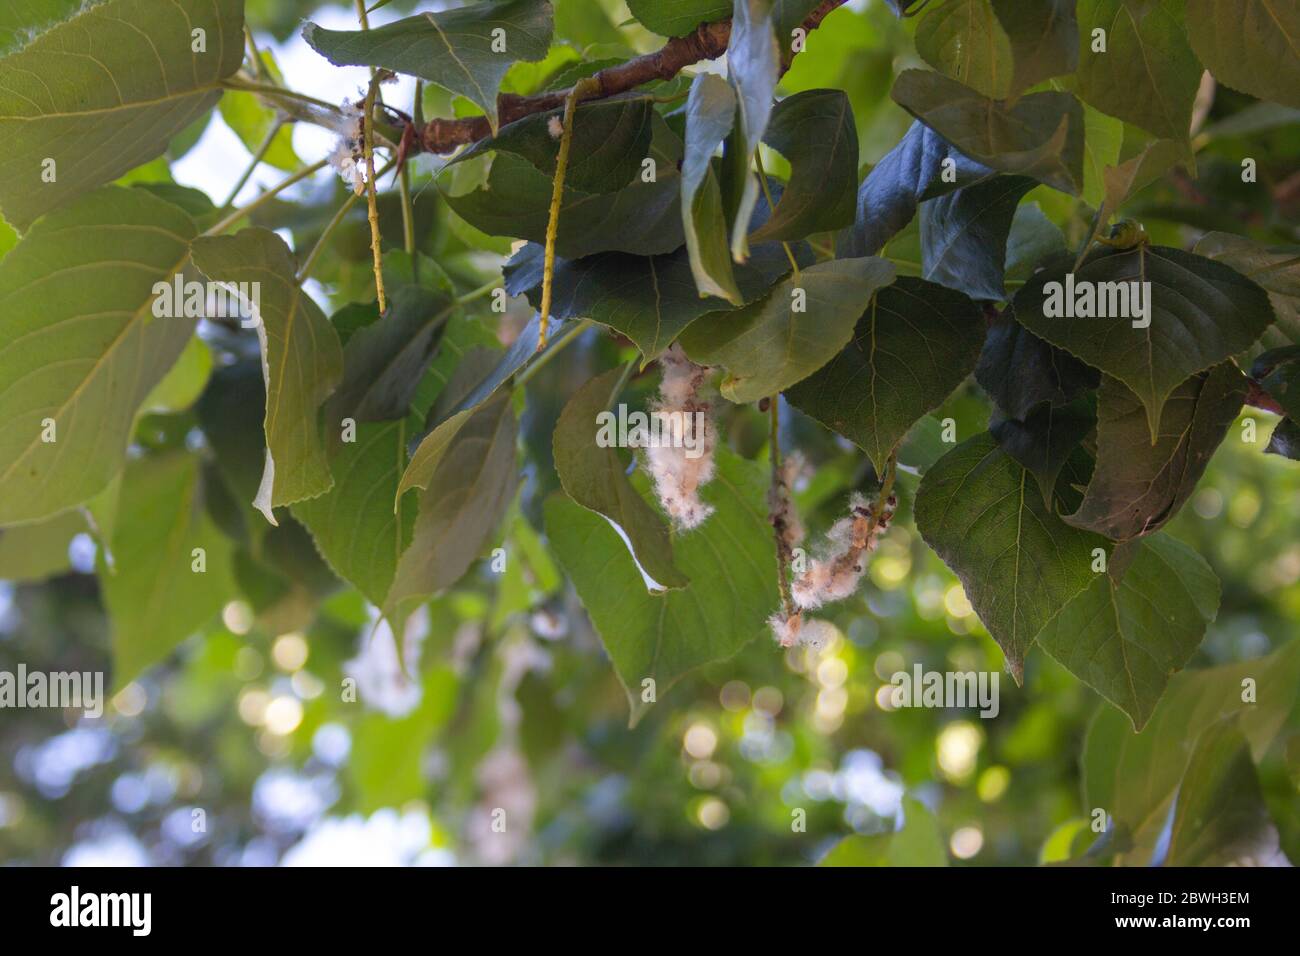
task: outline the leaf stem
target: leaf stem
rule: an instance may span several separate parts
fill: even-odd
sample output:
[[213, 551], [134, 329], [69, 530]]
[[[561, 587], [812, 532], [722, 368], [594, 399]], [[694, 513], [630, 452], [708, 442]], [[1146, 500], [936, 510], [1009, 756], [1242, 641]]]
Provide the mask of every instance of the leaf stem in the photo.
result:
[[516, 373], [511, 385], [512, 390], [523, 386], [533, 377], [550, 361], [581, 334], [595, 323], [590, 319], [585, 319], [579, 322], [575, 322], [563, 331], [549, 346], [544, 352], [540, 350], [532, 362]]
[[[342, 222], [346, 215], [359, 200], [360, 196], [350, 192], [332, 219], [327, 225], [306, 259], [300, 268], [297, 279], [300, 284], [306, 279], [319, 256], [323, 251], [330, 236]], [[381, 177], [387, 173], [395, 165], [395, 161], [390, 161], [377, 175]]]
[[555, 248], [572, 137], [575, 111], [580, 100], [599, 91], [599, 82], [589, 76], [576, 83], [565, 100], [562, 131], [557, 155], [545, 242], [543, 286], [540, 310], [540, 324], [538, 346], [539, 351], [547, 345], [554, 272]]
[[225, 213], [232, 209], [238, 195], [251, 178], [258, 166], [262, 163], [284, 125], [283, 119], [275, 122], [262, 143], [253, 155], [250, 163], [229, 193], [228, 197], [220, 208], [221, 213]]
[[341, 111], [337, 105], [325, 101], [297, 91], [275, 85], [244, 80], [237, 76], [221, 81], [220, 85], [228, 89], [259, 94], [272, 97], [278, 97], [300, 101], [322, 109], [335, 116], [340, 115]]
[[323, 159], [298, 171], [260, 195], [248, 205], [234, 211], [204, 232], [203, 236], [212, 236], [219, 235], [288, 188], [303, 180], [308, 178], [328, 165], [328, 159]]
[[[772, 196], [763, 164], [760, 151], [756, 150], [754, 155], [759, 179], [763, 194], [768, 205], [769, 216], [774, 214], [776, 206]], [[789, 244], [782, 239], [782, 245], [792, 267], [794, 276], [797, 281], [800, 276], [800, 268]]]

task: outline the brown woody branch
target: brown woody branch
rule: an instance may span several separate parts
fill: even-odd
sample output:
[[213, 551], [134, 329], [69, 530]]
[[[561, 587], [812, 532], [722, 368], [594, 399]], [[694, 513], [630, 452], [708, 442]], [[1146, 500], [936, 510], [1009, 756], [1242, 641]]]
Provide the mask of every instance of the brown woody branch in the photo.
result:
[[[602, 99], [625, 93], [649, 82], [673, 79], [682, 69], [704, 60], [716, 59], [726, 52], [730, 40], [731, 20], [701, 23], [694, 32], [686, 36], [673, 38], [659, 50], [602, 70], [594, 75], [600, 90], [585, 99]], [[450, 119], [433, 119], [417, 129], [415, 140], [422, 152], [444, 154], [490, 136], [491, 129], [485, 116]], [[533, 114], [562, 108], [570, 89], [528, 95], [500, 94], [497, 102], [499, 123], [503, 125]], [[803, 22], [803, 29], [808, 32], [817, 28], [828, 14], [847, 0], [823, 0]]]

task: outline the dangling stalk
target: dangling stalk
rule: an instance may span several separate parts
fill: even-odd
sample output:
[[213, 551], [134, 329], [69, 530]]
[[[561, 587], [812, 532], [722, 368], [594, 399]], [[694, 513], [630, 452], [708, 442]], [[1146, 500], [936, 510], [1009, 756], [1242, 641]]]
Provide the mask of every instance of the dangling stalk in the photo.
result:
[[376, 176], [374, 161], [374, 144], [373, 113], [378, 90], [383, 74], [376, 73], [369, 85], [362, 118], [363, 128], [363, 148], [367, 174], [366, 186], [374, 271], [378, 306], [381, 315], [386, 312], [387, 304], [382, 272], [382, 250], [377, 201]]
[[539, 351], [547, 345], [554, 271], [555, 246], [568, 162], [572, 139], [574, 114], [579, 101], [600, 91], [600, 82], [589, 76], [575, 84], [565, 100], [562, 129], [556, 163], [545, 243], [544, 270], [538, 347]]
[[775, 538], [779, 588], [783, 612], [787, 620], [793, 617], [795, 613], [788, 574], [788, 564], [792, 557], [783, 518], [778, 515], [777, 507], [784, 479], [782, 475], [782, 462], [779, 441], [779, 393], [769, 398], [770, 425], [769, 454], [771, 466], [771, 520]]

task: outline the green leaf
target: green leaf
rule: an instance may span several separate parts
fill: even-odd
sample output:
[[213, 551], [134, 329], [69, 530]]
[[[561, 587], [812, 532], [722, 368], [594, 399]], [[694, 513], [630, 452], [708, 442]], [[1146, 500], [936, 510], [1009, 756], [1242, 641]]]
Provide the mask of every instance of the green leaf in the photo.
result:
[[[102, 489], [121, 468], [137, 409], [181, 354], [194, 329], [194, 319], [153, 317], [154, 284], [169, 283], [188, 261], [195, 225], [183, 211], [140, 190], [106, 187], [43, 219], [0, 263], [0, 465], [0, 525], [36, 520], [80, 504]], [[54, 421], [53, 442], [41, 439], [46, 418]]]
[[141, 404], [141, 411], [166, 413], [183, 411], [193, 406], [204, 390], [213, 370], [213, 357], [211, 348], [199, 337], [193, 336], [187, 342], [179, 357], [168, 373], [152, 390]]
[[782, 100], [774, 110], [763, 141], [784, 156], [791, 164], [791, 176], [774, 211], [764, 224], [749, 236], [750, 244], [771, 239], [798, 240], [817, 232], [837, 230], [851, 224], [854, 220], [858, 159], [858, 137], [849, 98], [842, 90], [806, 90]]
[[[653, 146], [650, 155], [655, 161], [655, 181], [647, 183], [638, 178], [618, 192], [601, 194], [565, 189], [556, 241], [557, 256], [575, 259], [601, 252], [616, 251], [647, 255], [671, 252], [684, 243], [679, 195], [681, 182], [678, 165], [682, 158], [682, 142], [655, 113]], [[510, 236], [540, 243], [545, 243], [551, 193], [551, 180], [527, 161], [510, 153], [494, 157], [486, 186], [460, 196], [443, 195], [454, 212], [474, 227], [490, 235]]]
[[1154, 181], [1175, 165], [1187, 161], [1187, 153], [1183, 144], [1171, 139], [1160, 139], [1148, 143], [1141, 152], [1120, 164], [1106, 167], [1103, 171], [1102, 182], [1104, 198], [1103, 216], [1108, 216], [1118, 210], [1126, 200]]
[[137, 460], [128, 465], [123, 479], [112, 546], [113, 568], [100, 567], [100, 582], [112, 625], [113, 683], [118, 690], [155, 664], [214, 617], [235, 592], [231, 566], [232, 546], [210, 521], [204, 506], [197, 458], [180, 452]]
[[1009, 234], [1006, 241], [1005, 276], [1007, 282], [1022, 283], [1036, 270], [1040, 263], [1056, 255], [1064, 254], [1067, 250], [1064, 234], [1060, 228], [1047, 217], [1036, 202], [1028, 202], [1016, 207]]
[[260, 320], [256, 324], [267, 396], [265, 422], [266, 453], [263, 474], [253, 505], [273, 524], [277, 524], [271, 509], [324, 494], [333, 484], [317, 418], [319, 410], [343, 376], [343, 358], [337, 335], [326, 317], [296, 281], [297, 264], [290, 249], [278, 235], [262, 228], [248, 228], [233, 236], [205, 237], [194, 241], [194, 264], [213, 281], [233, 286], [256, 282], [260, 291]]
[[384, 610], [396, 631], [419, 602], [457, 583], [491, 540], [519, 484], [516, 452], [518, 428], [509, 395], [501, 395], [474, 411], [456, 433], [419, 497], [419, 511], [410, 546], [402, 553]]
[[[223, 120], [239, 138], [251, 154], [256, 154], [279, 120], [276, 111], [265, 106], [255, 94], [236, 91], [227, 91], [220, 104], [220, 112]], [[264, 162], [278, 169], [290, 172], [296, 171], [304, 165], [293, 148], [293, 125], [286, 123], [278, 131], [264, 157]]]
[[[1200, 670], [1182, 672], [1171, 677], [1166, 692], [1141, 733], [1134, 732], [1127, 716], [1109, 706], [1099, 709], [1088, 730], [1083, 755], [1084, 807], [1104, 809], [1110, 818], [1132, 830], [1137, 845], [1130, 859], [1120, 861], [1146, 865], [1169, 818], [1169, 807], [1195, 751], [1197, 741], [1210, 727], [1230, 717], [1237, 721], [1255, 759], [1261, 758], [1284, 724], [1300, 692], [1300, 641], [1291, 640], [1266, 657]], [[1247, 679], [1253, 692], [1248, 701], [1243, 699]]]
[[400, 556], [411, 541], [417, 505], [409, 498], [398, 499], [397, 487], [406, 462], [406, 443], [415, 425], [401, 420], [357, 425], [354, 443], [340, 443], [330, 464], [335, 484], [326, 494], [292, 505], [293, 514], [308, 528], [324, 560], [341, 577], [356, 587], [369, 602], [382, 607], [389, 592]]
[[470, 350], [456, 367], [436, 403], [427, 414], [426, 428], [399, 483], [399, 495], [412, 487], [427, 488], [435, 472], [460, 430], [480, 406], [484, 405], [537, 351], [539, 320], [535, 317], [505, 353], [477, 347]]
[[699, 24], [728, 18], [732, 12], [732, 0], [628, 0], [628, 7], [634, 17], [649, 30], [667, 37], [683, 36], [693, 31]]
[[1050, 345], [1005, 316], [989, 328], [984, 347], [975, 371], [976, 380], [1008, 418], [1027, 421], [1036, 406], [1045, 401], [1054, 407], [1068, 404], [1082, 393], [1096, 388], [1100, 380], [1099, 373], [1064, 351]]
[[1300, 461], [1300, 424], [1290, 418], [1283, 418], [1276, 425], [1271, 435], [1269, 444], [1264, 451], [1269, 454], [1275, 454], [1293, 460]]
[[1256, 358], [1251, 371], [1251, 377], [1257, 381], [1265, 391], [1279, 403], [1287, 415], [1300, 418], [1300, 346], [1288, 346], [1267, 351]]
[[919, 202], [993, 177], [994, 171], [962, 154], [932, 129], [918, 121], [913, 123], [899, 143], [874, 166], [859, 188], [856, 219], [847, 246], [849, 255], [874, 255], [913, 219]]
[[831, 360], [852, 338], [855, 324], [877, 290], [895, 280], [895, 269], [887, 260], [867, 257], [820, 262], [779, 283], [767, 297], [742, 309], [696, 321], [682, 336], [683, 346], [695, 361], [726, 367], [729, 373], [720, 386], [723, 396], [736, 403], [747, 403], [779, 392], [804, 379]]
[[1037, 185], [1032, 178], [1019, 176], [999, 176], [985, 182], [963, 188], [921, 204], [922, 269], [925, 278], [942, 286], [961, 291], [976, 299], [999, 301], [1005, 298], [1004, 282], [1007, 241], [1020, 198]]
[[984, 433], [957, 446], [927, 472], [921, 482], [914, 506], [916, 526], [924, 539], [959, 577], [968, 599], [989, 632], [1004, 652], [1009, 670], [1018, 684], [1022, 679], [1024, 657], [1037, 635], [1057, 613], [1092, 582], [1092, 549], [1104, 545], [1104, 539], [1068, 526], [1045, 507], [1028, 471], [1000, 448], [991, 434]]
[[328, 403], [327, 425], [332, 429], [346, 416], [361, 422], [397, 420], [405, 417], [437, 349], [448, 323], [461, 309], [447, 283], [418, 284], [400, 279], [396, 269], [385, 268], [389, 308], [383, 316], [355, 331], [343, 347], [343, 373], [341, 382]]
[[948, 0], [930, 6], [917, 24], [915, 38], [917, 53], [932, 67], [986, 96], [996, 99], [1005, 99], [1011, 94], [1014, 63], [1010, 40], [994, 11], [991, 0]]
[[1131, 282], [1150, 282], [1149, 323], [1146, 328], [1133, 328], [1133, 321], [1146, 321], [1125, 315], [1085, 318], [1051, 317], [1044, 313], [1069, 299], [1067, 284], [1072, 261], [1066, 256], [1035, 275], [1013, 298], [1014, 318], [1031, 332], [1120, 380], [1137, 394], [1146, 410], [1151, 436], [1156, 436], [1162, 408], [1169, 395], [1189, 377], [1250, 346], [1274, 319], [1264, 290], [1225, 265], [1180, 250], [1143, 244], [1130, 249], [1108, 249], [1092, 254], [1073, 275], [1076, 300], [1088, 288], [1095, 300], [1110, 299], [1106, 312], [1128, 312], [1109, 291], [1131, 292]]
[[34, 37], [75, 15], [83, 5], [82, 0], [9, 0], [0, 11], [0, 56], [6, 56], [28, 45]]
[[734, 141], [728, 144], [728, 151], [734, 150], [733, 160], [739, 171], [739, 200], [736, 205], [732, 226], [731, 251], [734, 261], [743, 262], [748, 258], [748, 233], [751, 216], [757, 204], [761, 190], [757, 175], [749, 170], [749, 164], [765, 134], [772, 112], [776, 85], [780, 75], [780, 49], [773, 26], [771, 0], [734, 0], [730, 37], [727, 51], [728, 77], [736, 92], [738, 112]]
[[74, 536], [87, 531], [87, 522], [83, 512], [72, 511], [35, 523], [9, 528], [0, 528], [0, 580], [12, 582], [36, 582], [63, 572], [70, 567], [69, 546]]
[[454, 717], [458, 698], [459, 681], [453, 668], [445, 663], [430, 668], [422, 679], [420, 703], [409, 714], [395, 718], [384, 713], [366, 712], [355, 727], [351, 758], [348, 762], [348, 772], [357, 789], [357, 809], [364, 813], [372, 813], [387, 807], [395, 807], [428, 797], [427, 762], [429, 745]]
[[[0, 210], [6, 220], [24, 232], [38, 216], [162, 154], [173, 137], [214, 106], [221, 95], [221, 81], [238, 70], [243, 54], [243, 0], [181, 0], [161, 5], [151, 0], [106, 0], [57, 25], [0, 62], [0, 139], [6, 143], [5, 160], [0, 163]], [[205, 52], [192, 52], [194, 30], [203, 30]]]
[[897, 103], [975, 161], [1005, 172], [1030, 176], [1060, 191], [1076, 194], [1082, 189], [1084, 125], [1082, 107], [1070, 93], [1051, 91], [1028, 94], [1012, 106], [989, 98], [940, 74], [917, 70], [905, 70], [897, 79], [890, 94]]
[[[644, 365], [657, 358], [690, 323], [704, 315], [731, 310], [729, 303], [699, 296], [687, 249], [679, 249], [671, 254], [649, 257], [605, 253], [576, 260], [557, 260], [554, 269], [552, 315], [560, 319], [588, 317], [629, 337], [642, 353]], [[766, 294], [775, 282], [792, 271], [784, 250], [777, 242], [754, 245], [749, 262], [733, 267], [741, 304], [751, 303]], [[540, 305], [544, 249], [532, 243], [513, 258], [505, 270], [507, 292], [512, 295], [526, 294], [534, 308]]]
[[[565, 179], [565, 187], [589, 193], [610, 193], [623, 188], [641, 174], [643, 160], [649, 157], [652, 138], [652, 104], [643, 98], [601, 100], [580, 104], [575, 112], [570, 156]], [[563, 108], [543, 113], [535, 113], [503, 126], [495, 136], [481, 140], [459, 154], [453, 163], [491, 151], [508, 152], [525, 158], [549, 179], [554, 175], [561, 140], [551, 130], [562, 120]]]
[[1263, 246], [1247, 238], [1221, 232], [1211, 232], [1204, 235], [1193, 248], [1195, 253], [1227, 264], [1266, 290], [1277, 318], [1277, 329], [1266, 333], [1276, 339], [1272, 344], [1279, 345], [1287, 341], [1300, 345], [1300, 246]]
[[574, 502], [615, 522], [626, 534], [638, 564], [662, 589], [684, 587], [690, 582], [674, 565], [668, 524], [635, 490], [626, 475], [627, 468], [614, 446], [601, 447], [598, 439], [603, 427], [598, 423], [616, 397], [614, 391], [624, 369], [614, 368], [588, 382], [572, 396], [560, 416], [553, 435], [553, 453], [556, 471], [565, 492]]
[[989, 428], [1002, 449], [1033, 474], [1037, 480], [1046, 506], [1050, 507], [1058, 479], [1074, 451], [1096, 426], [1096, 416], [1086, 398], [1059, 407], [1047, 402], [1037, 404], [1024, 420], [1003, 417], [996, 411], [991, 418]]
[[702, 73], [693, 81], [686, 108], [684, 151], [681, 173], [681, 202], [683, 226], [691, 271], [700, 297], [710, 296], [719, 297], [737, 305], [743, 302], [736, 284], [729, 247], [727, 224], [720, 186], [712, 164], [713, 154], [731, 132], [737, 109], [737, 100], [730, 86], [716, 74]]
[[1124, 137], [1124, 122], [1090, 106], [1084, 105], [1085, 132], [1084, 155], [1084, 186], [1081, 196], [1089, 206], [1099, 207], [1105, 194], [1104, 172], [1119, 163]]
[[[684, 589], [650, 594], [630, 552], [607, 519], [556, 493], [545, 504], [545, 528], [552, 547], [597, 630], [628, 697], [634, 726], [654, 704], [644, 698], [646, 678], [654, 681], [652, 698], [660, 701], [669, 688], [693, 669], [731, 658], [750, 641], [767, 632], [766, 617], [777, 607], [774, 546], [767, 521], [765, 469], [719, 448], [717, 477], [701, 490], [704, 499], [716, 509], [703, 526], [673, 539], [674, 564], [692, 581], [709, 583], [705, 591], [698, 583]], [[638, 474], [637, 483], [644, 490], [646, 483]]]
[[1279, 835], [1268, 809], [1248, 744], [1234, 720], [1229, 719], [1213, 726], [1200, 737], [1179, 786], [1164, 865], [1176, 867], [1259, 866], [1286, 865], [1286, 858], [1279, 847]]
[[1066, 605], [1038, 636], [1038, 644], [1070, 671], [1129, 716], [1135, 730], [1140, 731], [1149, 720], [1172, 674], [1183, 668], [1203, 639], [1207, 626], [1217, 615], [1220, 591], [1218, 579], [1205, 561], [1192, 549], [1167, 535], [1155, 535], [1135, 544], [1136, 552], [1119, 581], [1110, 573], [1097, 573], [1089, 586]]
[[427, 12], [366, 31], [332, 31], [307, 22], [302, 35], [309, 45], [336, 66], [361, 65], [383, 68], [428, 80], [470, 100], [484, 111], [495, 133], [497, 125], [497, 91], [510, 66], [519, 60], [540, 61], [546, 56], [552, 37], [552, 7], [546, 0], [503, 0], [493, 3], [480, 3], [436, 13]]
[[997, 17], [1009, 39], [1014, 56], [1015, 69], [1011, 87], [1012, 93], [1018, 93], [1054, 76], [1074, 72], [1078, 66], [1079, 33], [1074, 0], [1045, 0], [1028, 4], [1018, 0], [992, 0]]
[[[1180, 3], [1173, 0], [1080, 0], [1078, 7], [1080, 43], [1078, 78], [1078, 93], [1081, 98], [1103, 112], [1139, 126], [1160, 137], [1186, 143], [1189, 132], [1191, 113], [1202, 71], [1187, 42], [1180, 16]], [[1104, 29], [1106, 52], [1093, 52], [1093, 30]]]
[[1113, 378], [1104, 376], [1099, 394], [1096, 467], [1080, 508], [1064, 519], [1069, 523], [1121, 541], [1152, 533], [1169, 521], [1189, 498], [1215, 451], [1240, 411], [1246, 392], [1246, 380], [1232, 362], [1225, 362], [1178, 385], [1164, 405], [1155, 442], [1151, 440], [1143, 404], [1131, 390]]
[[917, 278], [903, 277], [876, 292], [854, 329], [852, 341], [824, 367], [789, 390], [786, 397], [794, 405], [865, 449], [878, 473], [883, 473], [888, 457], [916, 421], [941, 404], [975, 367], [985, 333], [982, 311], [967, 296]]
[[869, 834], [853, 834], [842, 839], [818, 862], [817, 866], [834, 867], [865, 867], [869, 866], [916, 867], [943, 867], [948, 865], [947, 849], [938, 822], [924, 805], [912, 798], [903, 798], [904, 822], [901, 828], [891, 833]]
[[1220, 83], [1256, 97], [1293, 107], [1300, 107], [1300, 8], [1287, 0], [1187, 0], [1184, 16], [1188, 39], [1196, 55]]

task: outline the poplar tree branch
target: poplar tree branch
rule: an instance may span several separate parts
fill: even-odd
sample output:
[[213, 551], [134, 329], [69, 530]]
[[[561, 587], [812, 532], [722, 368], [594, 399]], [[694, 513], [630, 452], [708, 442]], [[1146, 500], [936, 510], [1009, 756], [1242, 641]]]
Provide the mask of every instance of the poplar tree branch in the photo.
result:
[[[622, 94], [649, 82], [673, 79], [682, 69], [704, 60], [716, 59], [726, 52], [730, 40], [731, 22], [730, 18], [699, 25], [693, 33], [671, 39], [659, 50], [602, 70], [592, 75], [597, 87], [583, 100], [597, 100]], [[432, 119], [416, 130], [417, 151], [444, 154], [491, 136], [491, 129], [485, 116], [448, 119]], [[502, 93], [497, 100], [499, 123], [503, 126], [526, 116], [563, 107], [572, 90], [565, 89], [526, 96]], [[815, 30], [829, 14], [848, 0], [823, 0], [803, 22], [802, 27], [807, 33]]]

